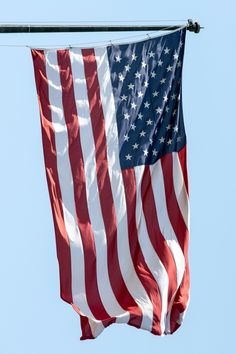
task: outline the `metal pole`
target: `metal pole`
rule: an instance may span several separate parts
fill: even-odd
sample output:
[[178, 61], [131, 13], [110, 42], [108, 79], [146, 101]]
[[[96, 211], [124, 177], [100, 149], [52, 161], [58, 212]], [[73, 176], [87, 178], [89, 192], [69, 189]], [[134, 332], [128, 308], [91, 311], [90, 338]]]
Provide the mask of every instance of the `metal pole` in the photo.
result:
[[[0, 24], [0, 33], [46, 33], [69, 32], [109, 32], [132, 31], [164, 31], [175, 30], [180, 28], [183, 26], [177, 25], [166, 26], [146, 25], [83, 25], [75, 24], [69, 25], [37, 24]], [[196, 22], [191, 21], [193, 20], [188, 20], [187, 29], [192, 32], [199, 33], [201, 26]]]

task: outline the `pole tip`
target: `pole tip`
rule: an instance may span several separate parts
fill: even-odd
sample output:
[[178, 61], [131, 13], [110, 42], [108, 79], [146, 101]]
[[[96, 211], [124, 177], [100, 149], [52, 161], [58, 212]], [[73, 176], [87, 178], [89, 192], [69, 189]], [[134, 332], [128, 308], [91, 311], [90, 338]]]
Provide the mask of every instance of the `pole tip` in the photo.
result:
[[197, 22], [193, 22], [193, 20], [189, 19], [188, 18], [188, 23], [187, 28], [188, 30], [195, 33], [199, 33], [201, 28], [200, 24]]

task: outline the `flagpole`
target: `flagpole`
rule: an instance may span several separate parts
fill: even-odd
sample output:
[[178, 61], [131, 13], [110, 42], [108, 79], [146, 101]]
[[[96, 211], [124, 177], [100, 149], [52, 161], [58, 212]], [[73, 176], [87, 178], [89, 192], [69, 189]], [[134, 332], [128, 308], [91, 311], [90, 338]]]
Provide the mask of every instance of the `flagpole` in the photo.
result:
[[[46, 33], [69, 32], [104, 32], [143, 31], [163, 31], [176, 30], [182, 27], [182, 25], [119, 25], [90, 25], [72, 24], [68, 25], [64, 24], [0, 24], [0, 33], [37, 33]], [[193, 22], [192, 20], [188, 20], [187, 26], [187, 30], [195, 33], [199, 33], [201, 28], [202, 28], [198, 22]]]

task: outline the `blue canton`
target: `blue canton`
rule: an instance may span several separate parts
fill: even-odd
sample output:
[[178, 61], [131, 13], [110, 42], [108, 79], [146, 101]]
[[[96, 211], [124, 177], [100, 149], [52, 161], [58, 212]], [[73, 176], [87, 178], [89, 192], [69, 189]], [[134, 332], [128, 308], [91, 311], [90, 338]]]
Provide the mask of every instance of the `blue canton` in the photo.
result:
[[109, 62], [116, 110], [116, 115], [119, 138], [120, 162], [122, 169], [129, 168], [140, 165], [148, 165], [153, 164], [161, 157], [168, 153], [181, 150], [186, 143], [186, 138], [183, 119], [181, 91], [181, 82], [186, 28], [166, 35], [135, 43], [119, 45], [112, 45], [107, 48]]

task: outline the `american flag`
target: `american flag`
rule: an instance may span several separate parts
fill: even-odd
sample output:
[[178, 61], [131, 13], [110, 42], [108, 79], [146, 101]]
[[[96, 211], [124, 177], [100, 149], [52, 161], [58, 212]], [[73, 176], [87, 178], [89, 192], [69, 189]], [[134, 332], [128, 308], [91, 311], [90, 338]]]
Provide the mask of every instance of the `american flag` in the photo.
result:
[[186, 28], [168, 34], [131, 43], [82, 49], [78, 48], [32, 50], [36, 84], [39, 102], [46, 173], [54, 222], [60, 274], [61, 297], [79, 313], [81, 321], [82, 339], [96, 338], [111, 323], [124, 323], [160, 335], [173, 333], [181, 324], [189, 302], [188, 233], [188, 188], [186, 162], [186, 139], [183, 120], [181, 90], [182, 69]]

